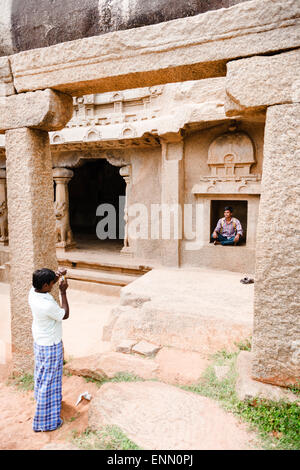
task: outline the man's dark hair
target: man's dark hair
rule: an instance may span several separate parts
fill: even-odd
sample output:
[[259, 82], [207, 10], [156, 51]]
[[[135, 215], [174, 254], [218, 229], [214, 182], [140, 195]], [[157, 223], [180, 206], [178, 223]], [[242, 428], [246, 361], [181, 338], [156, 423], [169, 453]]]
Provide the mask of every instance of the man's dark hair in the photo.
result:
[[42, 289], [43, 285], [46, 284], [50, 285], [50, 282], [54, 280], [56, 276], [54, 271], [46, 268], [36, 270], [33, 274], [32, 279], [32, 283], [34, 288], [39, 290]]
[[233, 208], [230, 206], [226, 206], [224, 209], [224, 211], [228, 211], [227, 210], [231, 212], [232, 214], [233, 212]]

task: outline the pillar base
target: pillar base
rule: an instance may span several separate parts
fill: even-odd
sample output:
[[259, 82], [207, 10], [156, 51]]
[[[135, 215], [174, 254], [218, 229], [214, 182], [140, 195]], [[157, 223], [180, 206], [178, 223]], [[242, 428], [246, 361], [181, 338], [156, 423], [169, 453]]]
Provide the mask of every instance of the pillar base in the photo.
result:
[[70, 251], [76, 248], [76, 242], [72, 242], [74, 243], [67, 244], [61, 243], [57, 243], [56, 246], [56, 252], [59, 253], [64, 253], [68, 251]]
[[129, 247], [123, 247], [120, 252], [122, 254], [128, 256], [133, 256], [133, 252], [131, 248]]

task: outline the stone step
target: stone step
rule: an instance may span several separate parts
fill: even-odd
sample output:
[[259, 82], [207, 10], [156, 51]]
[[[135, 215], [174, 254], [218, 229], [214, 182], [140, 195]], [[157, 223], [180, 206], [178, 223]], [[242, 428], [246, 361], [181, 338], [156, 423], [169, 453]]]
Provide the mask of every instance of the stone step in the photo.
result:
[[65, 254], [61, 255], [58, 255], [58, 259], [59, 265], [68, 268], [89, 270], [98, 271], [102, 271], [114, 273], [126, 274], [138, 276], [142, 275], [148, 272], [152, 269], [152, 266], [144, 265], [132, 262], [124, 261], [126, 260], [121, 259], [117, 262], [99, 261], [94, 260], [96, 259], [87, 259], [91, 258], [91, 254], [87, 255], [85, 259], [81, 257], [77, 257], [71, 254]]
[[112, 285], [119, 286], [123, 287], [137, 279], [138, 275], [117, 273], [112, 272], [100, 271], [89, 269], [79, 269], [69, 268], [67, 271], [67, 275], [68, 279], [81, 280], [79, 281], [92, 282], [102, 284]]

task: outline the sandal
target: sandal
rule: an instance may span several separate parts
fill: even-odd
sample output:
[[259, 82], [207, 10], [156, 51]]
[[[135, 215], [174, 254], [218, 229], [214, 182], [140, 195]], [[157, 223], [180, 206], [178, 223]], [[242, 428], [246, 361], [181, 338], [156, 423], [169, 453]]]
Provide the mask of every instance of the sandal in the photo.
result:
[[239, 281], [244, 284], [249, 284], [254, 283], [254, 279], [246, 277], [245, 277]]

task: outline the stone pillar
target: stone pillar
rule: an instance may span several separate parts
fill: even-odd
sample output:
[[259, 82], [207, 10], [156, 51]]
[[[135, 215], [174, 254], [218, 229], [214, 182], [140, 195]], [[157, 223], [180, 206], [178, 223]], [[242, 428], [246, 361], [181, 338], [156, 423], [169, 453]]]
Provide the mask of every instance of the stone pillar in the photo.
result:
[[56, 227], [55, 231], [56, 239], [56, 248], [61, 249], [64, 251], [75, 247], [76, 245], [74, 241], [72, 231], [70, 226], [69, 213], [69, 197], [68, 184], [74, 174], [72, 170], [65, 168], [54, 168], [53, 173], [53, 178], [56, 184], [56, 196], [54, 205], [54, 209], [56, 221]]
[[[184, 143], [181, 135], [176, 135], [170, 140], [161, 139], [162, 149], [162, 161], [161, 184], [162, 189], [161, 198], [161, 202], [163, 207], [162, 212], [162, 224], [165, 224], [166, 232], [168, 223], [171, 219], [171, 237], [169, 240], [165, 239], [162, 241], [163, 253], [163, 264], [166, 266], [172, 266], [176, 267], [180, 266], [180, 258], [181, 242], [183, 230], [182, 222], [183, 218], [184, 176], [184, 163], [183, 159], [184, 153]], [[178, 213], [175, 212], [177, 207]], [[174, 216], [174, 222], [172, 222]], [[161, 228], [164, 230], [164, 226]]]
[[33, 362], [32, 339], [31, 329], [32, 317], [28, 303], [28, 293], [32, 283], [32, 274], [34, 270], [45, 267], [55, 270], [57, 266], [55, 250], [55, 221], [53, 209], [53, 202], [54, 198], [52, 174], [52, 162], [48, 134], [44, 131], [25, 128], [6, 131], [6, 157], [7, 179], [8, 214], [10, 241], [11, 268], [10, 272], [11, 304], [12, 350], [15, 370], [31, 370]]
[[7, 203], [6, 180], [6, 172], [4, 169], [0, 169], [0, 246], [4, 246], [8, 245], [8, 220]]
[[[32, 285], [32, 274], [35, 269], [46, 267], [55, 270], [57, 266], [55, 246], [55, 220], [53, 208], [54, 193], [53, 188], [52, 165], [48, 132], [62, 129], [70, 119], [73, 113], [72, 98], [65, 94], [48, 89], [30, 93], [23, 93], [5, 97], [0, 103], [0, 132], [6, 132], [5, 146], [6, 151], [8, 222], [10, 242], [10, 270], [12, 351], [14, 371], [32, 371], [33, 361], [32, 332], [31, 333], [32, 317], [28, 303], [28, 292]], [[57, 297], [58, 289], [52, 293]]]
[[299, 223], [300, 211], [300, 161], [299, 128], [300, 104], [283, 104], [269, 107], [266, 116], [262, 186], [257, 232], [255, 286], [252, 377], [257, 380], [284, 386], [297, 383], [300, 379], [300, 329], [299, 310], [300, 300], [299, 277], [300, 255], [300, 227]]
[[132, 251], [129, 244], [128, 231], [128, 201], [130, 192], [131, 174], [131, 165], [127, 165], [120, 168], [120, 175], [122, 176], [126, 183], [125, 203], [124, 212], [124, 218], [125, 222], [124, 233], [124, 245], [120, 253], [132, 255]]

